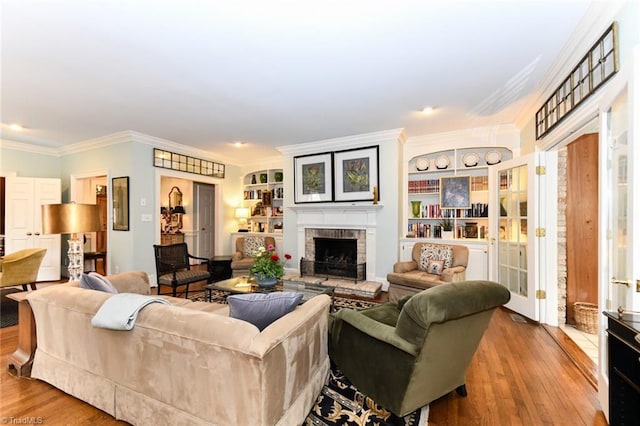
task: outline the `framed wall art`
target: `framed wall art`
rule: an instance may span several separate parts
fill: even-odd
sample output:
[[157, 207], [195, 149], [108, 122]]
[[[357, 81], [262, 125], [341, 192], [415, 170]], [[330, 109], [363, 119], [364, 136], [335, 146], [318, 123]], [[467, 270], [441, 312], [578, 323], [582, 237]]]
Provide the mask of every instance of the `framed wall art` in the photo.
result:
[[466, 209], [470, 208], [470, 176], [454, 176], [450, 177], [440, 177], [440, 207], [443, 209], [455, 209], [457, 208]]
[[129, 177], [118, 177], [112, 179], [113, 209], [114, 214], [113, 217], [113, 231], [129, 231]]
[[294, 186], [295, 190], [294, 203], [329, 202], [333, 200], [333, 186], [332, 153], [323, 153], [321, 154], [307, 155], [294, 157]]
[[369, 147], [339, 151], [334, 152], [335, 190], [335, 194], [334, 201], [372, 201], [374, 198], [373, 192], [375, 187], [379, 187], [379, 146], [373, 146]]

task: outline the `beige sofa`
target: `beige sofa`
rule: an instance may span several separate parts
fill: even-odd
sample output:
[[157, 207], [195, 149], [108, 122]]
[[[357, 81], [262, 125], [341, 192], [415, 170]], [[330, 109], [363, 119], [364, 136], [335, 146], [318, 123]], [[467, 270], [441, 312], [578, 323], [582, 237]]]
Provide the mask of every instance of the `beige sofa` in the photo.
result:
[[466, 277], [466, 269], [468, 262], [469, 255], [468, 248], [462, 245], [450, 245], [453, 251], [452, 266], [441, 271], [440, 275], [428, 273], [425, 269], [420, 267], [421, 250], [424, 245], [429, 244], [436, 247], [443, 247], [449, 244], [427, 243], [417, 243], [413, 245], [412, 254], [412, 260], [396, 262], [391, 273], [387, 274], [387, 279], [389, 283], [388, 293], [390, 302], [397, 303], [403, 296], [415, 294], [423, 290], [439, 285], [454, 282], [465, 281]]
[[[228, 316], [228, 306], [166, 297], [173, 305], [150, 304], [140, 311], [133, 330], [117, 331], [93, 327], [90, 320], [111, 294], [77, 287], [72, 284], [62, 284], [35, 291], [27, 296], [36, 320], [37, 346], [31, 377], [42, 380], [120, 419], [135, 425], [201, 425], [208, 424], [231, 425], [300, 425], [309, 412], [328, 374], [327, 327], [330, 298], [325, 295], [315, 297], [261, 331], [251, 324]], [[130, 273], [108, 276], [119, 292], [149, 294], [149, 282], [146, 273]]]

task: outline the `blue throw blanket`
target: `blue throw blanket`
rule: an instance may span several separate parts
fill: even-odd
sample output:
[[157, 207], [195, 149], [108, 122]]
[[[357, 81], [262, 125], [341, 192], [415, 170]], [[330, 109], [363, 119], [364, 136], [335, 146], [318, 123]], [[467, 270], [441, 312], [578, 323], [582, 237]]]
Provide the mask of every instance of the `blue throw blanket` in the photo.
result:
[[129, 293], [120, 293], [114, 295], [105, 301], [93, 318], [91, 322], [94, 327], [104, 328], [116, 330], [130, 330], [134, 327], [136, 319], [140, 310], [152, 303], [161, 303], [171, 305], [168, 301], [159, 297]]

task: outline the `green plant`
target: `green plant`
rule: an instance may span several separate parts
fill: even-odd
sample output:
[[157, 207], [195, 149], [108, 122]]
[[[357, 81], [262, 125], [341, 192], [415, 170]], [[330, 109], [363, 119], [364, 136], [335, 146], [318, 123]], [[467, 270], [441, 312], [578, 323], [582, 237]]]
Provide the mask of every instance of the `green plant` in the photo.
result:
[[275, 249], [273, 245], [269, 245], [267, 248], [262, 247], [254, 253], [254, 262], [249, 271], [259, 279], [272, 278], [281, 278], [284, 274], [284, 267], [287, 261], [292, 258], [290, 254], [284, 254], [285, 262], [281, 263], [279, 256], [275, 253]]
[[444, 231], [452, 231], [453, 227], [453, 223], [451, 219], [447, 218], [442, 218], [440, 221], [441, 230]]

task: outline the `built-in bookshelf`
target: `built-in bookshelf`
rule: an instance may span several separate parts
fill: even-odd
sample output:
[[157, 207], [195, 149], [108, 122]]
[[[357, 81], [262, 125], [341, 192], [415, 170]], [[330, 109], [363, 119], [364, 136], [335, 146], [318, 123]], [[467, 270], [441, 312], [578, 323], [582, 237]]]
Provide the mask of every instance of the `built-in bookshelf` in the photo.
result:
[[[475, 148], [453, 149], [428, 153], [410, 158], [408, 166], [408, 195], [407, 236], [422, 238], [485, 239], [488, 233], [489, 197], [489, 166], [511, 159], [513, 154], [508, 148], [486, 147], [473, 147]], [[461, 187], [459, 188], [461, 199], [461, 207], [450, 208], [442, 199], [443, 191], [441, 187], [450, 177], [460, 177]], [[442, 233], [446, 221], [451, 224], [452, 234]]]
[[267, 169], [254, 171], [245, 175], [243, 182], [243, 201], [244, 207], [250, 208], [250, 217], [247, 222], [249, 227], [249, 232], [255, 232], [278, 233], [283, 231], [284, 215], [283, 201], [284, 197], [283, 174], [282, 169]]

